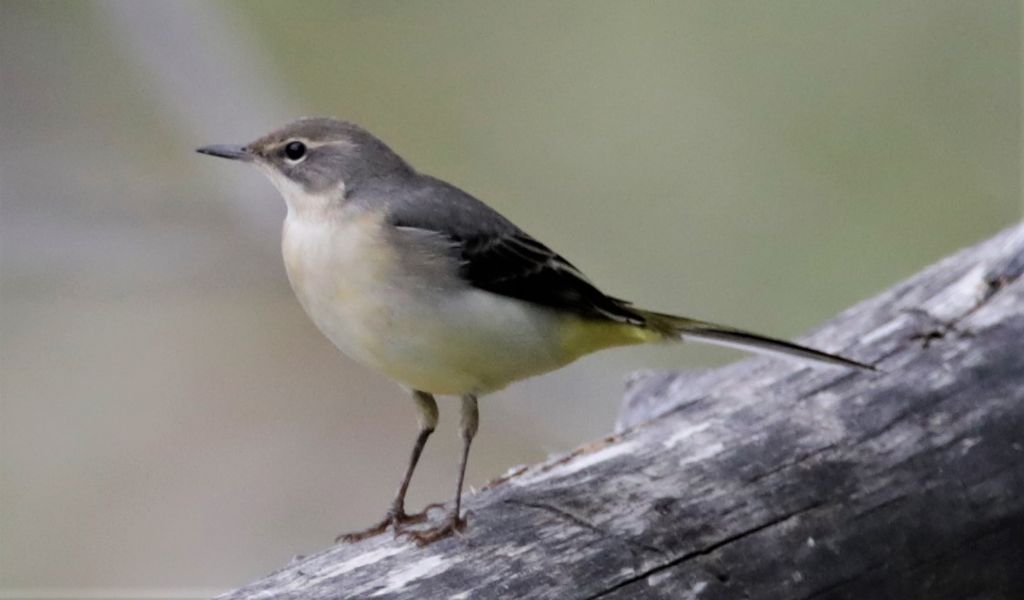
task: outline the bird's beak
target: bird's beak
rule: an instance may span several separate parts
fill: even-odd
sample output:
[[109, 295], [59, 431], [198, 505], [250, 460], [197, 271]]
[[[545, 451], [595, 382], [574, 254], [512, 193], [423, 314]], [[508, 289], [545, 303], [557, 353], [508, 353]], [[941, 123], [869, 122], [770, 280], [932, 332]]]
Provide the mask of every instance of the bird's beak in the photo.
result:
[[242, 146], [234, 145], [210, 145], [197, 148], [197, 152], [217, 157], [248, 162], [253, 160], [253, 155], [249, 150]]

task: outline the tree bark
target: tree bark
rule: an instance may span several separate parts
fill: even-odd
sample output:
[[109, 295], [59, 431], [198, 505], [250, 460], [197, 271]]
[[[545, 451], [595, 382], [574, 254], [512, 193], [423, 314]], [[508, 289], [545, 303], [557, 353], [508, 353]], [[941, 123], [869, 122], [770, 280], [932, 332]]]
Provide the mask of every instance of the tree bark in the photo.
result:
[[338, 545], [228, 594], [223, 599], [422, 598], [663, 599], [1024, 598], [1024, 276], [1024, 224], [944, 260], [882, 294], [850, 309], [802, 341], [878, 366], [880, 373], [813, 367], [771, 358], [755, 358], [700, 374], [660, 373], [634, 377], [615, 434], [497, 481], [467, 499], [470, 526], [463, 535], [423, 548], [388, 534], [353, 545]]

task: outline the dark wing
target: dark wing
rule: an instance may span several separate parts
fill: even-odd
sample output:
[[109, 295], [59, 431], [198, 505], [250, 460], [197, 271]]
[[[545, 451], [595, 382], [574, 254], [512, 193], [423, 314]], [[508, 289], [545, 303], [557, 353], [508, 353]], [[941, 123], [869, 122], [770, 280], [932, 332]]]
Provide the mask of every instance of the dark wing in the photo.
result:
[[389, 218], [394, 226], [427, 230], [443, 235], [454, 243], [458, 258], [462, 261], [460, 275], [475, 287], [494, 293], [588, 317], [642, 323], [645, 319], [630, 308], [628, 302], [609, 297], [598, 289], [571, 263], [517, 227], [485, 204], [455, 187], [435, 179], [422, 176], [416, 191], [389, 201]]
[[644, 320], [628, 308], [629, 303], [607, 296], [589, 282], [581, 272], [565, 259], [524, 232], [461, 240], [461, 257], [464, 261], [462, 275], [476, 287], [495, 293], [591, 317], [600, 317], [640, 323]]

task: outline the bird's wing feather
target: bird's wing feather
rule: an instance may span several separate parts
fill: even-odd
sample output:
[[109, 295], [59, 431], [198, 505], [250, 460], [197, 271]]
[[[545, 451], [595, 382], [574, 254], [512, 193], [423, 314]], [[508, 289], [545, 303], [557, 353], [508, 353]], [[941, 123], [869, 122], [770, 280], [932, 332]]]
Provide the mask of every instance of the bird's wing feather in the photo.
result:
[[396, 227], [420, 229], [435, 232], [451, 240], [460, 265], [460, 275], [471, 285], [490, 292], [587, 317], [641, 323], [645, 319], [631, 309], [628, 302], [607, 296], [597, 288], [570, 262], [517, 227], [498, 213], [478, 200], [455, 187], [433, 178], [422, 177], [423, 181], [414, 193], [392, 200], [389, 204], [389, 221]]
[[635, 308], [628, 302], [607, 296], [599, 290], [571, 263], [521, 230], [498, 213], [470, 195], [439, 180], [421, 176], [421, 184], [409, 192], [388, 194], [388, 216], [393, 226], [438, 234], [451, 243], [451, 250], [460, 262], [460, 276], [476, 288], [590, 318], [605, 319], [641, 325], [661, 334], [666, 339], [689, 339], [738, 347], [747, 350], [789, 355], [824, 363], [874, 370], [873, 366], [784, 341], [720, 325]]

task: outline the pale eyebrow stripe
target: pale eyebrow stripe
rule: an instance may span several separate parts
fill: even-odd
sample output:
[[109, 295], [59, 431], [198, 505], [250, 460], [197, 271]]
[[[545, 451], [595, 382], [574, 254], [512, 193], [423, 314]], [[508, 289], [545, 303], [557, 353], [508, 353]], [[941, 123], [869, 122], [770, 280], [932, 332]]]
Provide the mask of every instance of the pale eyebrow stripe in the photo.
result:
[[305, 138], [297, 137], [293, 137], [268, 147], [268, 150], [276, 150], [292, 142], [298, 141], [303, 143], [308, 148], [317, 148], [325, 146], [338, 145], [343, 145], [351, 147], [353, 144], [347, 140], [333, 140], [329, 141], [313, 142]]

